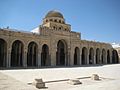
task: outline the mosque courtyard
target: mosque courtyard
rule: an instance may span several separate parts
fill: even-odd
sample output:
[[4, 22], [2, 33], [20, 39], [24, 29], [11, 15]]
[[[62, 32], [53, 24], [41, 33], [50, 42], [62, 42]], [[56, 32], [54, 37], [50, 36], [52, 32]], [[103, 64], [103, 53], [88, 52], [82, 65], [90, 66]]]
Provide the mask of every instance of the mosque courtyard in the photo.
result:
[[[34, 68], [28, 69], [16, 69], [4, 70], [0, 70], [0, 90], [39, 90], [34, 86], [29, 84], [33, 82], [35, 78], [39, 78], [38, 79], [42, 78], [45, 83], [46, 88], [40, 89], [41, 90], [120, 90], [120, 64], [110, 64], [108, 65], [96, 65], [92, 66], [70, 67], [66, 67], [48, 68], [42, 68], [38, 69]], [[71, 79], [77, 79], [75, 78], [79, 79], [82, 84], [76, 85], [72, 85], [68, 83], [68, 80]], [[96, 81], [95, 80], [91, 80], [91, 78], [90, 78], [92, 74], [98, 74], [100, 78], [100, 80]]]

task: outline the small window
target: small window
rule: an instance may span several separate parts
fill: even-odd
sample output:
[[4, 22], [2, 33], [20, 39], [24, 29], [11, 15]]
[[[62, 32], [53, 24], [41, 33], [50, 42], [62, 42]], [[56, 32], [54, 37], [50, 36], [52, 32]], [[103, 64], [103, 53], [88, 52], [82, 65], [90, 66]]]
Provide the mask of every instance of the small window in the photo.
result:
[[48, 22], [48, 20], [45, 21]]
[[50, 21], [53, 21], [51, 18]]
[[61, 23], [61, 20], [59, 20], [59, 23]]
[[55, 22], [57, 22], [56, 18], [54, 21]]

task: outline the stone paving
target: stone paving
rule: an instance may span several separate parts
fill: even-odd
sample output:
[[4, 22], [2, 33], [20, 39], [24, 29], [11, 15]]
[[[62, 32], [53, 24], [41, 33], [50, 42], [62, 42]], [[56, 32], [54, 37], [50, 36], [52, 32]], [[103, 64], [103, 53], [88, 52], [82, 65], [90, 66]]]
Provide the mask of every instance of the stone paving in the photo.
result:
[[[39, 90], [35, 88], [35, 87], [27, 85], [26, 83], [26, 85], [23, 83], [17, 80], [15, 80], [15, 79], [0, 72], [0, 90]], [[18, 76], [18, 78], [19, 78], [19, 77]]]
[[[53, 68], [35, 69], [28, 69], [10, 70], [0, 70], [0, 90], [39, 90], [34, 87], [36, 86], [31, 85], [28, 85], [28, 83], [32, 83], [35, 78], [42, 78], [45, 83], [46, 81], [46, 88], [40, 90], [120, 90], [120, 64], [112, 64], [112, 65], [94, 66], [87, 67], [83, 66], [79, 67], [73, 67], [57, 68]], [[75, 78], [79, 79], [82, 84], [76, 85], [72, 85], [68, 84], [69, 79], [77, 79]], [[97, 74], [100, 76], [100, 80], [93, 80], [89, 77], [93, 75], [91, 74]], [[85, 77], [87, 78], [82, 78]]]

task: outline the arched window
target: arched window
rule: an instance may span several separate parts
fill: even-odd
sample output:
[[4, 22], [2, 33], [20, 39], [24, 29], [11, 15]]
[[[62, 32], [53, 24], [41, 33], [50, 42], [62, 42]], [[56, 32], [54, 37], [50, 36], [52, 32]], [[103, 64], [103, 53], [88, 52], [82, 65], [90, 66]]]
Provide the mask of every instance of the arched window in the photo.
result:
[[57, 22], [57, 19], [55, 19], [54, 22]]
[[61, 20], [59, 20], [59, 23], [61, 23]]
[[45, 21], [48, 22], [48, 20]]

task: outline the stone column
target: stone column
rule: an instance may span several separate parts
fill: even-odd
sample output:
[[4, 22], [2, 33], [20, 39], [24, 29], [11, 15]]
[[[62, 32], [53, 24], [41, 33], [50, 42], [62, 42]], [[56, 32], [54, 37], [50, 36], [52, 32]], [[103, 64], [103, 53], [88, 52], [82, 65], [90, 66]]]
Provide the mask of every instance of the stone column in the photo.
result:
[[39, 50], [38, 53], [37, 65], [39, 67], [41, 67], [41, 50]]
[[96, 64], [96, 54], [94, 54], [94, 63], [92, 64]]
[[82, 48], [80, 48], [80, 65], [82, 65], [82, 58], [81, 60], [82, 56]]
[[87, 65], [89, 65], [89, 52], [88, 50], [87, 57]]
[[106, 65], [107, 63], [107, 52], [105, 55], [105, 61], [104, 61]]
[[112, 50], [110, 53], [110, 62], [112, 65]]
[[82, 65], [81, 58], [82, 56], [80, 52], [80, 63], [79, 61], [80, 65]]
[[96, 64], [96, 50], [94, 48], [93, 60], [93, 64]]
[[24, 53], [23, 58], [24, 56], [23, 63], [23, 67], [27, 67], [27, 48], [24, 48], [24, 52], [23, 55]]
[[39, 67], [41, 67], [41, 55], [42, 49], [42, 45], [39, 45], [38, 49], [37, 53], [38, 52], [37, 65]]
[[71, 50], [70, 55], [70, 66], [73, 66], [74, 62], [74, 50]]
[[56, 66], [56, 49], [52, 49], [54, 50], [51, 50], [51, 66]]
[[100, 52], [99, 63], [100, 64], [102, 64], [102, 57], [101, 59], [102, 54]]
[[70, 49], [68, 49], [68, 59], [67, 57], [68, 61], [67, 59], [67, 65], [70, 66]]
[[6, 67], [9, 68], [11, 67], [11, 48], [8, 48], [7, 51], [7, 60], [6, 65], [7, 63]]

